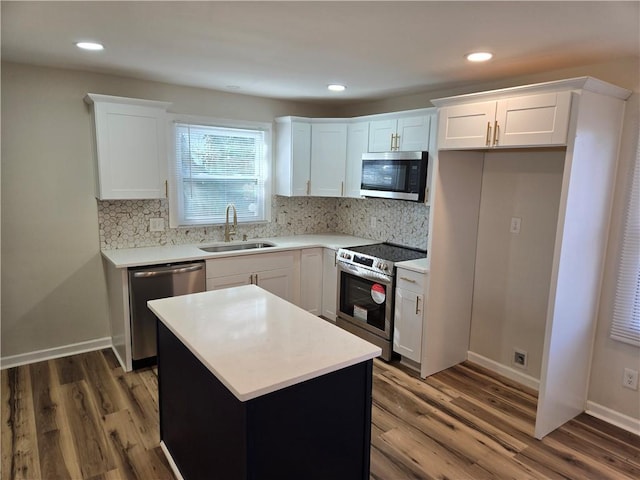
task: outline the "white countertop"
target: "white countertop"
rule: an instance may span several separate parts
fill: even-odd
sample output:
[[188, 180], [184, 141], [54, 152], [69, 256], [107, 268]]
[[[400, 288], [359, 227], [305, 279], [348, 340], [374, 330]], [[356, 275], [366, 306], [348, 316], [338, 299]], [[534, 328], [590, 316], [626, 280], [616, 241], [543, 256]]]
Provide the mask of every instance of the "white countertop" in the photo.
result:
[[398, 262], [394, 265], [399, 268], [404, 268], [419, 273], [424, 274], [429, 272], [430, 268], [430, 262], [428, 258], [420, 258], [420, 259]]
[[103, 250], [101, 254], [117, 268], [121, 268], [168, 263], [234, 256], [274, 252], [294, 249], [322, 247], [335, 249], [360, 245], [379, 243], [379, 241], [342, 234], [327, 233], [321, 234], [297, 235], [293, 236], [253, 239], [249, 239], [250, 242], [270, 242], [277, 246], [267, 248], [211, 253], [203, 251], [198, 247], [225, 244], [224, 242], [204, 242], [200, 244], [192, 244], [121, 249]]
[[148, 306], [158, 317], [211, 372], [241, 401], [246, 401], [278, 390], [377, 357], [382, 353], [380, 348], [254, 285], [238, 287], [149, 301]]

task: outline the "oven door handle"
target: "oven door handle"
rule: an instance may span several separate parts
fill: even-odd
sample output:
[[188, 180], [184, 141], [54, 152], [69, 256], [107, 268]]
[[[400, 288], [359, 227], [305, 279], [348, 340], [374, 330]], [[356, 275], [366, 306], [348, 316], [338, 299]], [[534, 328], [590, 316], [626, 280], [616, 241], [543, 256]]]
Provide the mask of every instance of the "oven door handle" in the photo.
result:
[[381, 274], [350, 264], [338, 261], [338, 265], [339, 269], [345, 272], [364, 279], [384, 284], [390, 286], [393, 282], [393, 278], [389, 276]]

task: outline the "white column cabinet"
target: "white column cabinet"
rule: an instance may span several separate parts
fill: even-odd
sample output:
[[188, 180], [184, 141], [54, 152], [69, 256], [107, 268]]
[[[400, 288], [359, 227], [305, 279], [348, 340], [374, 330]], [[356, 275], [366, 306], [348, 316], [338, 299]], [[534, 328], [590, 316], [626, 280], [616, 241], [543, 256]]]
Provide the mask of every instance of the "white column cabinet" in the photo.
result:
[[300, 307], [315, 315], [320, 316], [322, 312], [323, 284], [323, 248], [310, 248], [308, 249], [303, 249], [301, 253], [300, 294]]
[[[469, 149], [523, 146], [566, 145], [571, 99], [571, 91], [529, 95], [520, 95], [495, 101], [473, 102], [439, 108], [438, 149]], [[446, 102], [451, 99], [439, 99], [435, 103]]]
[[338, 282], [337, 257], [337, 251], [326, 247], [323, 251], [322, 286], [322, 316], [329, 320], [335, 322], [337, 313], [337, 286]]
[[311, 167], [310, 192], [311, 196], [330, 197], [341, 197], [344, 193], [345, 172], [347, 149], [347, 123], [312, 123], [311, 128]]
[[306, 196], [310, 194], [311, 156], [311, 126], [310, 119], [295, 117], [276, 118], [276, 130], [275, 193], [284, 196]]
[[90, 93], [85, 96], [85, 102], [92, 105], [92, 117], [95, 134], [94, 142], [96, 163], [96, 197], [101, 200], [126, 199], [151, 199], [166, 198], [167, 162], [167, 127], [166, 110], [171, 103], [94, 94]]
[[425, 305], [424, 305], [427, 276], [405, 269], [398, 267], [396, 277], [397, 281], [395, 298], [394, 317], [393, 351], [417, 363], [421, 363], [422, 343]]
[[[431, 101], [440, 108], [439, 147], [435, 169], [430, 217], [429, 254], [431, 258], [425, 333], [427, 340], [440, 331], [463, 331], [468, 352], [475, 274], [480, 202], [484, 175], [483, 162], [503, 153], [487, 152], [486, 135], [487, 124], [478, 119], [479, 141], [476, 148], [462, 139], [472, 136], [471, 121], [466, 121], [463, 113], [466, 108], [469, 115], [480, 102], [495, 102], [498, 125], [497, 146], [541, 146], [566, 144], [566, 148], [554, 148], [548, 153], [561, 157], [563, 177], [559, 183], [559, 205], [549, 266], [548, 297], [542, 300], [546, 317], [540, 319], [544, 330], [535, 431], [535, 437], [540, 439], [585, 409], [593, 341], [598, 311], [598, 300], [607, 242], [621, 128], [625, 101], [632, 92], [589, 77], [583, 77], [543, 84], [479, 93]], [[505, 158], [509, 158], [517, 169], [519, 158], [535, 152], [543, 156], [546, 150], [518, 148], [505, 151]], [[449, 357], [444, 368], [467, 359], [465, 349], [456, 347], [455, 355], [448, 355], [449, 348], [438, 353]], [[427, 365], [431, 349], [423, 348], [421, 376], [433, 374]]]
[[369, 134], [369, 144], [368, 148], [369, 152], [406, 151], [428, 151], [430, 120], [430, 115], [426, 114], [413, 116], [404, 116], [393, 118], [388, 118], [370, 121]]

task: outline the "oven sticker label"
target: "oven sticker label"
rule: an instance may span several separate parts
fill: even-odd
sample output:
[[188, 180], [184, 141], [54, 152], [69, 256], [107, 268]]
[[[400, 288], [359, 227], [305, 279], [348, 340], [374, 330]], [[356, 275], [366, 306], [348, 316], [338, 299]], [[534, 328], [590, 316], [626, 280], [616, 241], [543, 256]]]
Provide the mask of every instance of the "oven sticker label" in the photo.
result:
[[367, 309], [362, 307], [358, 305], [354, 305], [354, 311], [353, 315], [355, 319], [364, 320], [362, 321], [367, 321], [368, 311]]
[[376, 304], [383, 304], [386, 298], [385, 288], [381, 285], [376, 283], [372, 285], [371, 290], [371, 296], [373, 300]]

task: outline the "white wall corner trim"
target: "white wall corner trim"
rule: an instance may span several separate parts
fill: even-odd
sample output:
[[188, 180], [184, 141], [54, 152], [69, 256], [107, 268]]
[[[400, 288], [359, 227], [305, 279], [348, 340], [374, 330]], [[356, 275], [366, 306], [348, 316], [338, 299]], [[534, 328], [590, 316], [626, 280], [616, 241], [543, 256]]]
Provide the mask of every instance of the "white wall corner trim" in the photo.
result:
[[478, 354], [470, 351], [467, 351], [467, 360], [471, 362], [479, 365], [507, 378], [528, 387], [538, 391], [540, 382], [538, 379], [505, 365]]
[[613, 410], [591, 401], [587, 401], [586, 413], [592, 416], [614, 425], [636, 435], [640, 436], [640, 420], [626, 415]]
[[98, 350], [112, 347], [111, 337], [104, 337], [96, 339], [63, 346], [10, 356], [0, 358], [0, 369], [5, 369], [42, 361]]

